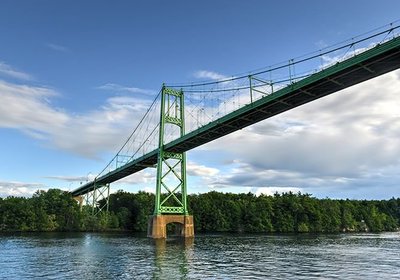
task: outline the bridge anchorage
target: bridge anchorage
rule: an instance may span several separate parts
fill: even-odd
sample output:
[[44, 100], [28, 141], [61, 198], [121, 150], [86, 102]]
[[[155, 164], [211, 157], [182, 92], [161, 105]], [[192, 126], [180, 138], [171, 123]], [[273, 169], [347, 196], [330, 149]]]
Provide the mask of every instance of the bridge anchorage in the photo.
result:
[[177, 133], [179, 137], [183, 137], [185, 133], [184, 104], [184, 95], [182, 90], [177, 90], [168, 88], [163, 85], [161, 92], [161, 107], [159, 137], [159, 145], [157, 159], [157, 178], [156, 185], [155, 206], [153, 215], [149, 217], [148, 228], [148, 237], [157, 238], [166, 238], [166, 225], [170, 223], [175, 223], [179, 224], [179, 230], [178, 234], [184, 237], [194, 237], [194, 231], [193, 216], [189, 215], [187, 207], [187, 190], [186, 167], [186, 152], [170, 151], [165, 151], [164, 144], [167, 130]]

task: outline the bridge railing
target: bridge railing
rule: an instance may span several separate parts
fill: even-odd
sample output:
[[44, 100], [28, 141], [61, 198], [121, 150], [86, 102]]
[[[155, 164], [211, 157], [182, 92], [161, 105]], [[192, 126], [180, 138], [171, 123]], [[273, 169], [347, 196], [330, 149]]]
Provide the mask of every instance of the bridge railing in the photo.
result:
[[317, 51], [276, 64], [253, 72], [231, 77], [225, 77], [219, 74], [210, 72], [202, 73], [206, 76], [215, 77], [215, 80], [203, 81], [203, 82], [184, 84], [168, 84], [169, 87], [182, 89], [185, 93], [186, 119], [186, 133], [191, 132], [249, 104], [303, 79], [312, 75], [348, 58], [358, 55], [375, 46], [399, 36], [400, 25], [391, 24], [331, 46], [322, 48]]
[[[184, 93], [185, 105], [185, 121], [186, 133], [194, 131], [230, 113], [254, 102], [279, 90], [325, 69], [337, 63], [359, 54], [382, 43], [399, 36], [400, 25], [391, 24], [331, 46], [322, 48], [317, 51], [276, 64], [253, 72], [231, 77], [227, 77], [214, 73], [204, 73], [216, 78], [208, 81], [185, 84], [167, 84], [168, 88], [182, 89]], [[141, 120], [137, 124], [135, 129], [118, 152], [105, 168], [96, 176], [99, 177], [117, 169], [158, 148], [161, 93], [161, 89], [160, 92], [151, 104]], [[165, 134], [164, 144], [174, 140], [174, 136], [178, 135], [172, 126]]]

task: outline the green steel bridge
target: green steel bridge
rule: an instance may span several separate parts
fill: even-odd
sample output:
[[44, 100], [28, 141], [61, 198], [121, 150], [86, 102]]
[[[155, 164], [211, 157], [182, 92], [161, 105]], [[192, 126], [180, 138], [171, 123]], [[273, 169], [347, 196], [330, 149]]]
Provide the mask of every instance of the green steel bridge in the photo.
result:
[[97, 202], [101, 199], [107, 200], [110, 184], [149, 167], [157, 167], [156, 199], [154, 217], [174, 215], [188, 216], [186, 197], [186, 156], [185, 152], [233, 132], [304, 104], [400, 68], [400, 38], [397, 33], [400, 26], [389, 25], [386, 29], [367, 34], [305, 56], [290, 60], [249, 74], [198, 83], [175, 85], [163, 85], [158, 95], [144, 116], [123, 146], [102, 172], [92, 181], [84, 184], [72, 191], [72, 195], [93, 206], [94, 214], [102, 210]]

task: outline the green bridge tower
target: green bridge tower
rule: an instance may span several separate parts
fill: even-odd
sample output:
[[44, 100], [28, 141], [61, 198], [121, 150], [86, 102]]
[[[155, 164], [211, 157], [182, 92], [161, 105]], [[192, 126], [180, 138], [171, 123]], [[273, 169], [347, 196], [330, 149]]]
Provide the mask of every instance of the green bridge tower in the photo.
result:
[[182, 90], [177, 90], [168, 88], [163, 85], [161, 92], [161, 112], [160, 117], [159, 140], [156, 189], [154, 214], [149, 218], [148, 229], [148, 236], [154, 238], [166, 238], [166, 225], [170, 223], [175, 223], [179, 225], [177, 228], [181, 236], [186, 237], [193, 237], [194, 233], [193, 216], [189, 215], [187, 208], [187, 191], [186, 168], [186, 152], [168, 151], [164, 150], [164, 140], [166, 142], [167, 130], [169, 134], [179, 134], [175, 136], [182, 137], [185, 133], [184, 104], [184, 94]]

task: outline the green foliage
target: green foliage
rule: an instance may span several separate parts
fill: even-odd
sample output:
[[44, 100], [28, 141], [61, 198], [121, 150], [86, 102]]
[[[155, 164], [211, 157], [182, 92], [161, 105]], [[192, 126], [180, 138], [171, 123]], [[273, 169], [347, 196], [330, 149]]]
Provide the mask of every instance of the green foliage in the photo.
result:
[[346, 200], [316, 199], [307, 194], [295, 194], [291, 193], [277, 194], [273, 196], [256, 196], [250, 193], [246, 194], [225, 194], [214, 192], [204, 194], [190, 195], [188, 199], [191, 212], [194, 216], [195, 226], [196, 231], [201, 232], [218, 231], [272, 233], [277, 232], [281, 233], [332, 232], [374, 231], [373, 232], [398, 230], [400, 218], [400, 199], [392, 199], [388, 201], [368, 201]]
[[0, 229], [7, 231], [26, 231], [36, 227], [35, 223], [36, 217], [33, 207], [34, 206], [30, 204], [28, 199], [20, 197], [9, 197], [1, 201], [0, 208]]
[[37, 230], [45, 231], [50, 230], [67, 231], [80, 230], [80, 223], [81, 215], [78, 204], [76, 202], [68, 192], [65, 192], [58, 189], [50, 189], [47, 191], [37, 191], [30, 200], [31, 204], [33, 204], [38, 217], [38, 221]]
[[[400, 199], [393, 198], [385, 201], [372, 201], [316, 199], [307, 194], [293, 193], [276, 194], [272, 196], [261, 195], [257, 196], [251, 193], [244, 194], [220, 193], [215, 191], [207, 193], [188, 196], [189, 210], [194, 216], [195, 228], [197, 232], [243, 232], [266, 233], [346, 232], [369, 231], [374, 232], [399, 230], [400, 217]], [[83, 206], [82, 210], [69, 193], [56, 189], [51, 189], [47, 191], [38, 191], [30, 198], [14, 197], [0, 198], [0, 231], [81, 231], [129, 230], [143, 232], [147, 230], [148, 219], [154, 208], [154, 195], [146, 192], [131, 193], [120, 191], [110, 195], [109, 202], [109, 212], [100, 212], [94, 217], [91, 206]], [[100, 205], [107, 203], [100, 200]]]
[[34, 194], [32, 198], [10, 197], [4, 199], [0, 201], [0, 230], [5, 231], [65, 231], [80, 230], [81, 213], [77, 204], [69, 193], [56, 189], [51, 189], [47, 191], [39, 191]]
[[111, 214], [116, 216], [118, 221], [119, 228], [122, 229], [137, 231], [147, 231], [148, 216], [153, 213], [154, 205], [154, 195], [146, 192], [141, 191], [137, 193], [130, 193], [120, 190], [115, 193], [110, 195], [109, 202], [109, 210]]

